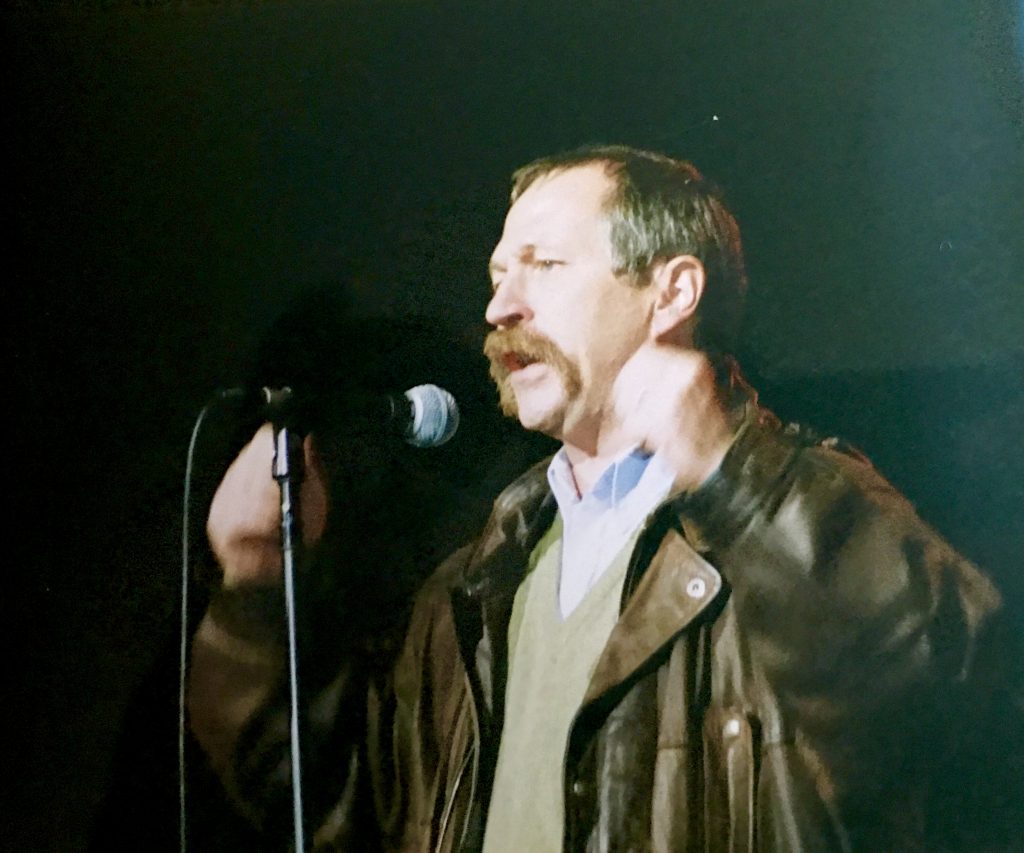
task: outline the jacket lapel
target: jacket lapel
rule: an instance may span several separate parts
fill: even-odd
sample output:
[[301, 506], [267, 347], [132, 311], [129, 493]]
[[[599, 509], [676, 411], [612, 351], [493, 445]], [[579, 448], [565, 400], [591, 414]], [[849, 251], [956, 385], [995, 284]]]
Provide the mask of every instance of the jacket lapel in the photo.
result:
[[493, 513], [461, 578], [452, 589], [451, 598], [461, 653], [486, 727], [500, 729], [508, 658], [507, 643], [507, 627], [515, 594], [524, 577], [530, 552], [552, 522], [556, 510], [547, 485], [546, 472], [548, 460], [543, 460], [504, 490], [495, 502]]
[[722, 586], [721, 575], [692, 548], [678, 529], [672, 527], [665, 533], [660, 545], [621, 614], [597, 663], [584, 700], [584, 706], [597, 699], [625, 680], [690, 624], [717, 598]]

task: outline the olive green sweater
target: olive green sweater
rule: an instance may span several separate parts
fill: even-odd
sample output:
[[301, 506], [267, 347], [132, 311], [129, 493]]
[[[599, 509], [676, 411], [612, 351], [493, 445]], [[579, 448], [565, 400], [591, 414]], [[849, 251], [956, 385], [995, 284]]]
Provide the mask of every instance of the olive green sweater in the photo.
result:
[[564, 759], [570, 725], [586, 691], [591, 674], [618, 617], [620, 593], [636, 535], [632, 537], [577, 608], [563, 621], [558, 606], [562, 524], [559, 516], [531, 554], [529, 574], [516, 593], [509, 629], [509, 670], [504, 725], [484, 845], [484, 853], [551, 853], [562, 850], [564, 814], [563, 787]]

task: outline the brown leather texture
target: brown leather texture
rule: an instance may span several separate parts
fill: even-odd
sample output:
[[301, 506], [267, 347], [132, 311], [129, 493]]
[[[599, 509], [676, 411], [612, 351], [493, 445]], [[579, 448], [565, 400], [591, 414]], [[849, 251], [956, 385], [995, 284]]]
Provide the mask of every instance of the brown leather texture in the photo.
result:
[[[986, 798], [964, 781], [1004, 730], [1000, 759], [1019, 762], [1022, 723], [1019, 658], [1007, 669], [1004, 643], [995, 637], [1001, 618], [1001, 597], [985, 575], [953, 551], [863, 458], [798, 429], [784, 429], [750, 400], [743, 425], [720, 469], [698, 492], [670, 500], [654, 514], [638, 540], [624, 586], [621, 617], [602, 654], [568, 739], [565, 775], [565, 851], [692, 851], [696, 853], [823, 853], [834, 851], [1013, 850], [998, 828], [1015, 803]], [[447, 562], [418, 597], [401, 655], [389, 677], [362, 686], [354, 678], [334, 699], [364, 707], [365, 735], [351, 739], [345, 802], [335, 802], [315, 838], [321, 849], [381, 849], [428, 851], [479, 850], [502, 725], [509, 614], [531, 550], [552, 521], [554, 509], [541, 462], [503, 492], [479, 541]], [[244, 734], [237, 739], [231, 767], [254, 764], [240, 754], [262, 741]], [[371, 833], [355, 843], [352, 828], [359, 821]], [[970, 834], [970, 819], [986, 828]]]

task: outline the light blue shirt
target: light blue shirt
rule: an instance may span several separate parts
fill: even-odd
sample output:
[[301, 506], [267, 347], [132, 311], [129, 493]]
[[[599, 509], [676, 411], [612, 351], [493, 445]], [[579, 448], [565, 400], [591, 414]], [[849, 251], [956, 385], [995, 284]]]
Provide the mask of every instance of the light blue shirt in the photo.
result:
[[579, 496], [569, 460], [564, 446], [552, 459], [547, 472], [548, 480], [562, 517], [563, 527], [560, 582], [558, 588], [559, 610], [564, 619], [571, 613], [608, 568], [636, 530], [670, 493], [675, 476], [661, 458], [633, 448], [608, 467], [588, 494]]

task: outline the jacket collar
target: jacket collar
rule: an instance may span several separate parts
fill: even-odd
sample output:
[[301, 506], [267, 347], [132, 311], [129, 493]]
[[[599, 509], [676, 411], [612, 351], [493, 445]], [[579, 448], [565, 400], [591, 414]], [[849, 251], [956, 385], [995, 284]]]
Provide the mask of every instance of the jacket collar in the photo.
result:
[[547, 479], [546, 471], [550, 461], [550, 456], [534, 465], [502, 491], [494, 503], [492, 513], [479, 539], [458, 585], [464, 594], [473, 599], [482, 601], [507, 594], [510, 588], [513, 595], [524, 577], [528, 557], [536, 544], [552, 523], [556, 508]]

